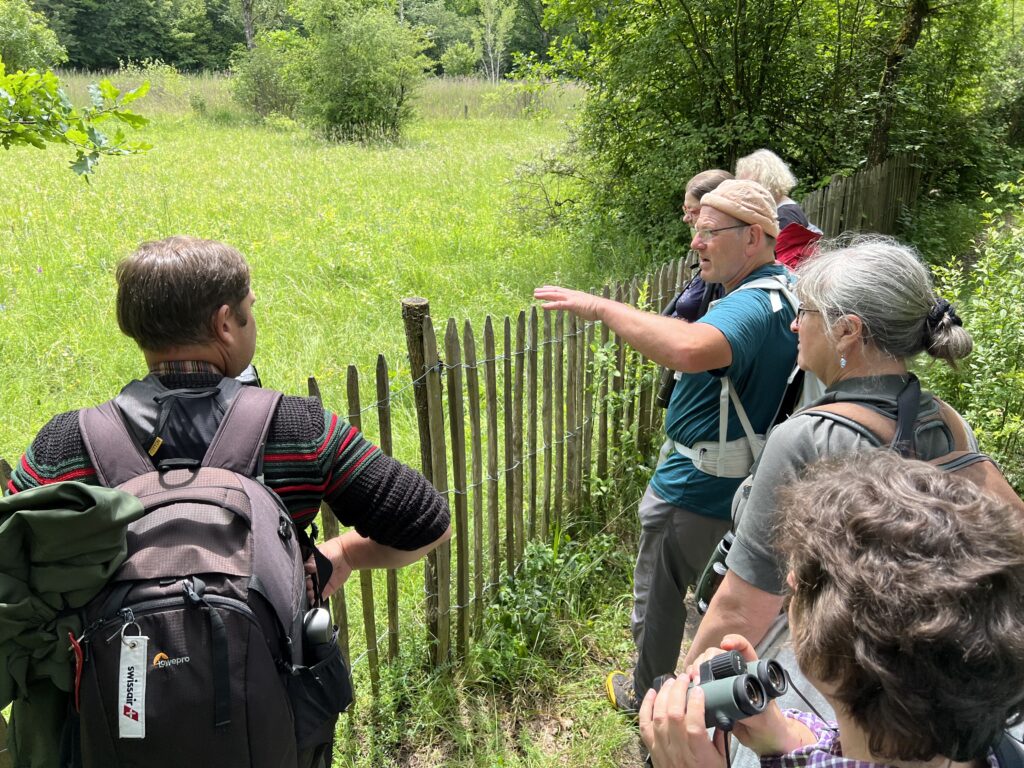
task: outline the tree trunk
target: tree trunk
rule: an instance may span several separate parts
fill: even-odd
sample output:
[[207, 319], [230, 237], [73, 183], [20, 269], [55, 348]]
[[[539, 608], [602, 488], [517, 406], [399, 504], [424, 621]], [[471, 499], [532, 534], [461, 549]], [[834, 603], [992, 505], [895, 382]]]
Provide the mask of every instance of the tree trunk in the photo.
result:
[[242, 18], [245, 38], [247, 49], [252, 50], [255, 45], [254, 39], [255, 35], [254, 8], [254, 4], [255, 0], [241, 0]]
[[914, 49], [921, 35], [924, 21], [932, 11], [928, 0], [909, 0], [899, 34], [892, 47], [887, 55], [879, 87], [874, 124], [869, 141], [867, 156], [868, 164], [875, 165], [885, 161], [889, 152], [889, 136], [895, 107], [894, 88], [904, 61]]

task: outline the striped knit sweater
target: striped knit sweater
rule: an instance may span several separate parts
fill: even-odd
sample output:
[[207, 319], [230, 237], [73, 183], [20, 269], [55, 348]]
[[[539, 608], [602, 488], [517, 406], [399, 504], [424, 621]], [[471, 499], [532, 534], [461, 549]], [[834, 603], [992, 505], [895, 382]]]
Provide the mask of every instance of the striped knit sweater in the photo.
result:
[[[342, 523], [381, 544], [411, 551], [434, 541], [449, 527], [449, 513], [445, 501], [421, 474], [382, 453], [355, 428], [311, 398], [284, 396], [271, 423], [264, 458], [264, 482], [279, 495], [298, 526], [310, 524], [319, 509], [321, 501], [326, 501]], [[44, 484], [73, 480], [94, 485], [99, 483], [80, 433], [77, 410], [56, 415], [38, 434], [12, 474], [8, 489], [9, 494]], [[161, 383], [170, 388], [214, 386], [221, 376], [212, 369], [186, 373], [176, 370], [160, 374]]]

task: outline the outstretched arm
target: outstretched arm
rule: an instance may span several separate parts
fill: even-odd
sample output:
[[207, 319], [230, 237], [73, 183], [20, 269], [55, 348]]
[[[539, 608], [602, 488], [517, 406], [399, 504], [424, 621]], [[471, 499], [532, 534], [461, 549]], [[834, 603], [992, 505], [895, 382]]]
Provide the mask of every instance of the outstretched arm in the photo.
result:
[[433, 541], [415, 550], [406, 551], [378, 543], [351, 530], [320, 545], [319, 550], [332, 561], [333, 568], [332, 575], [323, 591], [323, 597], [329, 597], [346, 581], [353, 571], [380, 568], [399, 568], [413, 563], [422, 558], [442, 543], [450, 539], [452, 531], [450, 524], [440, 536]]
[[698, 628], [697, 633], [684, 660], [684, 667], [693, 664], [697, 657], [709, 648], [719, 647], [725, 635], [733, 634], [745, 636], [753, 646], [761, 641], [780, 612], [784, 597], [761, 590], [743, 579], [730, 569], [726, 574]]
[[546, 310], [565, 310], [585, 320], [599, 320], [643, 355], [657, 363], [674, 370], [693, 373], [728, 367], [732, 361], [732, 349], [724, 334], [712, 325], [705, 323], [692, 323], [639, 310], [625, 304], [584, 292], [555, 286], [544, 286], [534, 291], [534, 298], [543, 301], [542, 308]]

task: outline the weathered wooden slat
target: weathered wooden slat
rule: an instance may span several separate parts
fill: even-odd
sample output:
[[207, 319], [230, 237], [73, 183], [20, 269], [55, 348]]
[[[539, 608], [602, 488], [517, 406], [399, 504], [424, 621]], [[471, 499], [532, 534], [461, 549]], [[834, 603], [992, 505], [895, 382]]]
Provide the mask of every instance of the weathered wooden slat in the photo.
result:
[[553, 439], [553, 354], [554, 343], [552, 332], [552, 312], [544, 311], [544, 331], [543, 375], [542, 418], [544, 463], [543, 478], [543, 501], [541, 513], [541, 537], [544, 542], [549, 541], [552, 506], [552, 488], [554, 448]]
[[[431, 319], [428, 315], [423, 321], [424, 362], [427, 370], [426, 378], [428, 397], [431, 455], [433, 473], [432, 484], [448, 500], [448, 472], [444, 430], [444, 420], [440, 366], [435, 333]], [[427, 601], [428, 627], [431, 619], [429, 614], [432, 608], [436, 611], [437, 636], [431, 647], [432, 661], [436, 668], [444, 665], [450, 658], [450, 639], [451, 555], [450, 542], [445, 542], [428, 555], [427, 562], [433, 561], [436, 578], [433, 586], [437, 601]]]
[[[376, 374], [376, 384], [377, 408], [381, 451], [389, 456], [393, 456], [393, 445], [389, 369], [385, 356], [381, 354], [377, 357]], [[391, 662], [399, 656], [399, 603], [397, 573], [396, 569], [388, 569], [386, 578], [388, 626], [388, 658]]]
[[529, 483], [526, 493], [527, 515], [527, 537], [532, 540], [537, 537], [537, 506], [538, 484], [537, 472], [538, 466], [537, 443], [538, 414], [537, 403], [538, 345], [538, 311], [535, 305], [530, 311], [527, 327], [527, 344], [528, 352], [526, 362], [527, 397], [526, 402], [527, 434], [526, 447], [527, 465], [529, 476]]
[[473, 601], [473, 622], [474, 630], [477, 634], [482, 626], [484, 578], [483, 539], [484, 528], [483, 511], [483, 472], [481, 406], [480, 384], [474, 334], [469, 320], [464, 323], [463, 341], [466, 375], [466, 388], [470, 421], [471, 467], [473, 538], [473, 566], [474, 578]]
[[[609, 372], [607, 364], [602, 364], [598, 373], [598, 406], [600, 412], [597, 430], [598, 439], [597, 456], [597, 476], [603, 481], [607, 479], [608, 467], [609, 387]], [[600, 326], [600, 345], [602, 350], [607, 350], [609, 342], [610, 334], [608, 326], [602, 322]], [[604, 298], [610, 298], [610, 288], [606, 285], [601, 293]]]
[[[338, 642], [344, 656], [347, 660], [351, 659], [346, 595], [344, 583], [329, 599], [329, 603], [334, 623], [338, 628]], [[329, 506], [325, 501], [320, 507], [320, 517], [324, 540], [336, 538], [339, 534], [339, 526], [337, 518]], [[313, 377], [309, 377], [307, 381], [308, 396], [315, 398], [322, 403], [322, 398], [317, 380]]]
[[[371, 688], [374, 697], [379, 696], [379, 686], [380, 682], [378, 644], [376, 626], [375, 599], [372, 570], [364, 569], [359, 572], [364, 633], [366, 644], [366, 657], [370, 674]], [[358, 370], [355, 365], [348, 365], [347, 370], [347, 379], [348, 421], [354, 427], [362, 431]]]
[[445, 337], [445, 353], [447, 373], [448, 410], [451, 445], [452, 473], [455, 519], [456, 561], [456, 632], [455, 636], [456, 658], [465, 658], [469, 643], [470, 610], [469, 586], [470, 582], [469, 539], [465, 419], [463, 405], [462, 360], [458, 330], [455, 319], [448, 319]]
[[513, 390], [512, 430], [513, 444], [512, 462], [514, 483], [511, 511], [514, 524], [516, 563], [521, 562], [523, 553], [525, 540], [524, 519], [524, 492], [523, 421], [525, 360], [526, 356], [525, 345], [525, 312], [520, 312], [517, 317], [516, 325]]
[[496, 585], [499, 580], [500, 558], [499, 527], [498, 441], [498, 428], [497, 411], [498, 407], [496, 345], [492, 319], [488, 315], [485, 320], [484, 333], [485, 396], [487, 428], [487, 473], [488, 548], [491, 586]]
[[579, 506], [577, 479], [578, 444], [577, 435], [577, 400], [576, 393], [579, 386], [578, 356], [577, 351], [579, 332], [579, 320], [571, 314], [567, 319], [565, 350], [566, 362], [565, 397], [565, 450], [567, 517], [578, 512]]
[[513, 434], [514, 424], [512, 397], [513, 382], [512, 369], [514, 353], [512, 341], [511, 319], [506, 315], [503, 325], [503, 377], [502, 381], [504, 436], [504, 466], [502, 472], [505, 490], [505, 549], [506, 573], [510, 579], [514, 577], [516, 563], [515, 530], [514, 516], [515, 476], [513, 467], [514, 457], [514, 438]]
[[553, 528], [560, 531], [561, 527], [564, 499], [565, 428], [563, 356], [565, 323], [564, 312], [559, 311], [556, 315], [553, 351], [553, 413], [554, 417], [553, 432], [555, 455], [554, 459], [553, 506]]

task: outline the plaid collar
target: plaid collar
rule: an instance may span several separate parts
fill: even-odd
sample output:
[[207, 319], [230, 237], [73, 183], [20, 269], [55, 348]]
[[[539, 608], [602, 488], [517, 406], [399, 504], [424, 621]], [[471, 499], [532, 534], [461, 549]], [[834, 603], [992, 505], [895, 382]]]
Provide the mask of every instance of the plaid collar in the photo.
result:
[[192, 361], [176, 360], [158, 363], [149, 369], [149, 374], [154, 374], [158, 376], [188, 374], [211, 374], [222, 378], [224, 374], [221, 370], [211, 363], [203, 361]]

